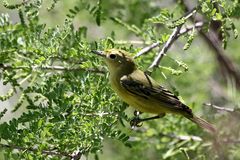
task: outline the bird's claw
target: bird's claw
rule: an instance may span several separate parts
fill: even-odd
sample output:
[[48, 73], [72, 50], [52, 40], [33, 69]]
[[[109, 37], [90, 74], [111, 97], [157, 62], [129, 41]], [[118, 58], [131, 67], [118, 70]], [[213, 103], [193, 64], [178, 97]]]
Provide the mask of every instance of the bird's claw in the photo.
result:
[[144, 124], [140, 122], [142, 122], [142, 120], [138, 117], [133, 118], [130, 122], [130, 124], [131, 128], [140, 127]]

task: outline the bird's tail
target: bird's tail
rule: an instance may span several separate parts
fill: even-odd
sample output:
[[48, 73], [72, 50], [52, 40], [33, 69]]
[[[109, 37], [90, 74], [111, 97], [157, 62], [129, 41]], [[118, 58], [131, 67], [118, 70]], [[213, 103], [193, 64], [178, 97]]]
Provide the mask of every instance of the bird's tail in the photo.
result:
[[202, 128], [207, 130], [211, 132], [212, 133], [216, 133], [216, 130], [214, 126], [205, 120], [201, 118], [194, 115], [191, 117], [185, 117], [187, 118], [198, 125]]

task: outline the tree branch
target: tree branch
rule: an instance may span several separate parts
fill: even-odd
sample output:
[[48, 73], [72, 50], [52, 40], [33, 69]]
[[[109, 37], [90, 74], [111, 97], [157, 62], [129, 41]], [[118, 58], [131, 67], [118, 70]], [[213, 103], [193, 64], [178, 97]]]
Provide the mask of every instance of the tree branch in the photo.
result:
[[240, 144], [240, 139], [223, 139], [223, 143], [228, 144]]
[[135, 58], [136, 58], [144, 54], [145, 54], [155, 48], [159, 46], [160, 42], [156, 42], [154, 43], [149, 46], [145, 47], [137, 53], [134, 57]]
[[[181, 24], [176, 27], [163, 47], [155, 58], [151, 65], [150, 65], [148, 69], [152, 69], [156, 67], [158, 67], [159, 64], [164, 55], [166, 54], [168, 50], [171, 46], [176, 39], [177, 41], [178, 35], [179, 33], [183, 24], [183, 23]], [[193, 9], [187, 12], [181, 19], [184, 19], [185, 20], [192, 16], [196, 11], [196, 8], [193, 8]]]
[[147, 45], [151, 44], [150, 40], [148, 43], [148, 41], [136, 40], [116, 40], [115, 39], [114, 44], [121, 44], [119, 45], [128, 44], [141, 45], [146, 44], [144, 45], [148, 44]]
[[[226, 77], [225, 74], [226, 74], [234, 79], [235, 82], [238, 89], [240, 89], [240, 70], [236, 68], [236, 66], [227, 55], [221, 45], [221, 34], [218, 33], [218, 29], [222, 26], [221, 22], [211, 22], [211, 28], [209, 32], [207, 33], [206, 33], [202, 31], [199, 32], [201, 36], [204, 40], [214, 52], [216, 58], [219, 64], [219, 66], [222, 71], [223, 76]], [[185, 0], [182, 0], [182, 3], [185, 8], [186, 11], [189, 11], [191, 7], [190, 4], [190, 2]], [[203, 17], [197, 17], [190, 19], [194, 22], [195, 21], [203, 21]]]
[[98, 112], [94, 113], [77, 113], [80, 115], [84, 116], [97, 117], [103, 117], [111, 115], [114, 116], [118, 116], [118, 114], [116, 114], [113, 112]]
[[[0, 144], [0, 147], [3, 148], [15, 149], [21, 151], [28, 151], [33, 152], [37, 152], [40, 150], [33, 148], [28, 148], [14, 145], [4, 144]], [[63, 156], [66, 157], [72, 158], [72, 155], [64, 152], [59, 152], [48, 150], [42, 150], [41, 153], [44, 154], [49, 155], [53, 155], [63, 157]]]
[[182, 135], [168, 134], [159, 133], [160, 136], [169, 137], [167, 138], [177, 139], [183, 141], [191, 140], [194, 141], [202, 141], [202, 138], [197, 136], [187, 135]]
[[25, 66], [21, 66], [13, 67], [9, 65], [0, 64], [0, 68], [5, 69], [19, 70], [24, 69], [40, 70], [48, 70], [63, 71], [83, 71], [92, 72], [96, 73], [105, 74], [105, 71], [97, 69], [91, 68], [67, 68], [60, 66], [30, 66], [32, 67]]
[[191, 26], [187, 26], [179, 31], [179, 35], [178, 33], [177, 37], [178, 38], [183, 35], [193, 30], [194, 29], [201, 29], [203, 27], [204, 23], [200, 21], [201, 22], [198, 22]]
[[239, 90], [240, 88], [240, 72], [235, 66], [235, 65], [226, 54], [222, 47], [221, 48], [221, 44], [218, 38], [217, 39], [217, 34], [212, 30], [211, 30], [207, 33], [205, 33], [201, 31], [200, 32], [201, 35], [207, 43], [213, 50], [215, 54], [216, 58], [218, 61], [219, 65], [223, 72], [223, 74], [226, 73], [231, 76], [234, 80]]
[[210, 103], [203, 103], [203, 105], [214, 108], [215, 109], [219, 111], [220, 111], [232, 112], [230, 113], [234, 112], [236, 111], [232, 108], [227, 108], [214, 105]]
[[151, 69], [157, 67], [158, 67], [159, 64], [161, 60], [167, 51], [171, 46], [175, 40], [176, 40], [177, 36], [178, 35], [182, 25], [181, 25], [177, 27], [176, 27], [165, 44], [161, 50], [155, 58], [151, 65], [150, 64], [149, 69]]
[[[174, 40], [173, 41], [177, 40], [179, 37], [189, 32], [190, 31], [191, 31], [195, 28], [202, 28], [203, 24], [203, 22], [197, 22], [197, 23], [191, 26], [187, 26], [187, 27], [181, 29]], [[138, 58], [138, 57], [147, 53], [153, 49], [159, 46], [160, 44], [160, 42], [156, 42], [152, 44], [146, 47], [145, 47], [137, 53], [134, 57], [134, 58]], [[144, 44], [143, 41], [141, 44]], [[140, 43], [140, 42], [138, 43], [139, 45]]]

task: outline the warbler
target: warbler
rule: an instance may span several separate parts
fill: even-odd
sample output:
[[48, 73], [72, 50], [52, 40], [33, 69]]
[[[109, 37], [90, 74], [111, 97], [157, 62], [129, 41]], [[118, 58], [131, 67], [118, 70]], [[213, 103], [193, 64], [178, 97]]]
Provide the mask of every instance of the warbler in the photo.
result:
[[133, 59], [126, 51], [117, 49], [110, 49], [105, 51], [91, 51], [94, 53], [102, 57], [106, 63], [110, 73], [109, 80], [112, 88], [122, 100], [137, 110], [141, 112], [152, 113], [160, 116], [156, 117], [161, 117], [168, 113], [181, 115], [185, 117], [193, 122], [197, 124], [201, 127], [211, 132], [215, 132], [216, 130], [211, 124], [204, 120], [199, 117], [195, 116], [190, 108], [179, 100], [179, 98], [171, 92], [163, 87], [150, 76], [143, 71], [139, 70]]

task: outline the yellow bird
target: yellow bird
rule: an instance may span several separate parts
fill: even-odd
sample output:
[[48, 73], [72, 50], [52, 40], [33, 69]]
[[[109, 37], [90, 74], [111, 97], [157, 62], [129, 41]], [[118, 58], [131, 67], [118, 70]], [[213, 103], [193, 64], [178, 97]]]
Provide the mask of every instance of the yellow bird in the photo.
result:
[[151, 77], [142, 71], [138, 69], [131, 56], [125, 51], [117, 49], [110, 49], [105, 51], [91, 51], [94, 53], [104, 58], [110, 73], [110, 77], [109, 78], [112, 89], [116, 92], [119, 97], [128, 104], [133, 107], [137, 110], [141, 112], [151, 113], [159, 115], [155, 117], [162, 117], [167, 113], [178, 114], [183, 116], [205, 129], [212, 132], [216, 131], [212, 125], [206, 121], [194, 115], [189, 107], [181, 102], [178, 97], [163, 87]]

